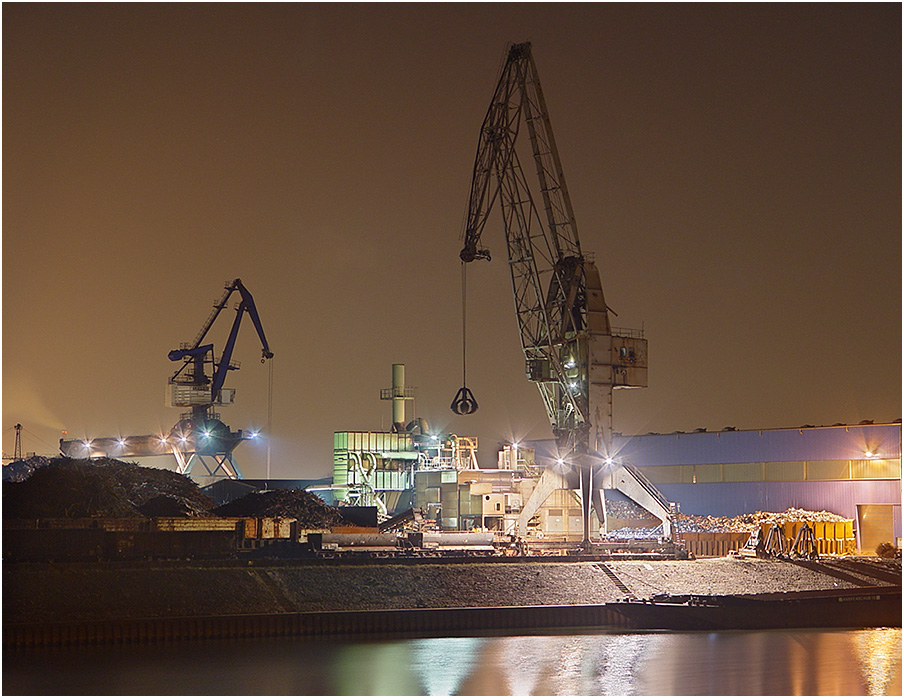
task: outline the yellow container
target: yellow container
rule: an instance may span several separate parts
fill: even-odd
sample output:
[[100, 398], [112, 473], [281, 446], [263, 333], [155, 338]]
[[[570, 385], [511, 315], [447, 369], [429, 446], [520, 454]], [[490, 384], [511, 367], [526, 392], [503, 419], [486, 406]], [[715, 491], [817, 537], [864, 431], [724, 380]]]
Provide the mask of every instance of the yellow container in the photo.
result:
[[813, 522], [811, 526], [813, 530], [814, 536], [817, 540], [826, 539], [826, 522]]
[[785, 538], [789, 539], [793, 539], [794, 533], [794, 522], [786, 521], [782, 526], [783, 531]]

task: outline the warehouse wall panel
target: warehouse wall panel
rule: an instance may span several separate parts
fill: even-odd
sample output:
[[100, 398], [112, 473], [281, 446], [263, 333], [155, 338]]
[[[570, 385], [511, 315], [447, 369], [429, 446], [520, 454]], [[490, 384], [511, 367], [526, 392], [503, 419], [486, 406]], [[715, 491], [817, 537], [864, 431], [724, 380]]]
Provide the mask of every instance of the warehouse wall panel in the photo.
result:
[[725, 464], [723, 467], [723, 478], [725, 482], [757, 482], [765, 480], [764, 464], [760, 462], [756, 463], [737, 463]]
[[807, 465], [806, 480], [843, 480], [850, 479], [850, 460], [844, 460], [842, 461], [808, 461]]
[[851, 474], [853, 479], [870, 479], [901, 478], [901, 463], [900, 459], [876, 459], [874, 460], [855, 460], [851, 461]]
[[[888, 424], [755, 430], [658, 434], [635, 436], [616, 435], [612, 443], [620, 455], [639, 467], [689, 464], [747, 463], [761, 461], [821, 461], [862, 459], [867, 451], [886, 459], [901, 459], [901, 423]], [[551, 459], [555, 449], [554, 440], [530, 442], [535, 447], [539, 463], [543, 458]]]
[[801, 481], [805, 480], [805, 470], [804, 463], [800, 461], [790, 461], [788, 462], [768, 462], [764, 464], [765, 480], [774, 482], [791, 481]]

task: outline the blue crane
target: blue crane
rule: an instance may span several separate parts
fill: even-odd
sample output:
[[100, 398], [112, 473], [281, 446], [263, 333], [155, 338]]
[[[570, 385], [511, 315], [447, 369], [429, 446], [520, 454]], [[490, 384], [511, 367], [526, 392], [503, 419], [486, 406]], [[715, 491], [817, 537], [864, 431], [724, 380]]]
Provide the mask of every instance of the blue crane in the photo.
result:
[[[238, 278], [226, 284], [224, 294], [215, 303], [212, 311], [193, 341], [169, 352], [167, 357], [172, 361], [184, 361], [169, 381], [171, 388], [171, 405], [179, 407], [189, 407], [192, 411], [184, 414], [172, 432], [172, 437], [186, 446], [183, 450], [204, 455], [216, 455], [231, 454], [232, 449], [243, 439], [241, 432], [232, 433], [215, 412], [217, 406], [232, 404], [235, 391], [223, 387], [229, 371], [238, 369], [241, 365], [231, 359], [243, 317], [247, 314], [254, 325], [262, 346], [261, 363], [273, 357], [252, 295]], [[240, 295], [240, 301], [235, 305], [236, 314], [222, 354], [217, 360], [214, 355], [214, 344], [204, 342], [212, 326], [236, 290]]]

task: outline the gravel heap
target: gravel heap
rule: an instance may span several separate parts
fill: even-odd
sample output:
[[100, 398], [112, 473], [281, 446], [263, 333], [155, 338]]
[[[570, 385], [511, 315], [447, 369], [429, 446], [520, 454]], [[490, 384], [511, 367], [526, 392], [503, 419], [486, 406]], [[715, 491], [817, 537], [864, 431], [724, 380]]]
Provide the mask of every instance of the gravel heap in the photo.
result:
[[213, 511], [216, 515], [224, 517], [258, 517], [293, 518], [297, 520], [300, 526], [308, 528], [327, 528], [333, 526], [346, 526], [351, 525], [341, 514], [339, 509], [328, 505], [314, 494], [301, 490], [293, 489], [253, 492], [220, 506]]
[[108, 458], [90, 459], [73, 459], [61, 457], [36, 470], [23, 482], [6, 482], [3, 487], [3, 518], [80, 518], [101, 517], [124, 518], [148, 516], [209, 516], [215, 504], [189, 478], [169, 470], [149, 468]]
[[[3, 565], [4, 622], [22, 622], [250, 613], [275, 613], [335, 610], [609, 603], [626, 596], [596, 563], [475, 563], [454, 565], [280, 565], [266, 566], [226, 565], [215, 567], [192, 565], [124, 565], [113, 570], [101, 565]], [[724, 594], [855, 588], [856, 584], [786, 561], [724, 558], [692, 561], [622, 561], [605, 563], [637, 598], [649, 598], [656, 594]], [[900, 573], [900, 560], [888, 561], [891, 569]]]
[[[20, 483], [8, 479], [3, 486], [3, 518], [8, 519], [73, 518], [193, 517], [202, 516], [296, 518], [302, 526], [313, 528], [350, 525], [337, 508], [328, 505], [316, 495], [300, 490], [279, 490], [251, 493], [217, 508], [189, 477], [168, 470], [145, 467], [109, 458], [77, 459], [61, 457], [52, 459], [46, 464], [34, 464]], [[16, 471], [24, 474], [24, 467]]]
[[35, 470], [49, 465], [52, 461], [51, 457], [34, 455], [26, 459], [17, 461], [10, 462], [2, 467], [2, 480], [5, 482], [21, 482], [27, 479]]

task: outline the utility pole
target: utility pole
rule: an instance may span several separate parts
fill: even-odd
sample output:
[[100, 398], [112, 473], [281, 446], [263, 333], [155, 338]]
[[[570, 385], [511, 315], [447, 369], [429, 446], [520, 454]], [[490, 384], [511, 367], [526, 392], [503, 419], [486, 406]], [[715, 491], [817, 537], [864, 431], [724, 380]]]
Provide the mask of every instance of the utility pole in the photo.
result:
[[13, 461], [18, 461], [22, 460], [21, 437], [21, 432], [22, 426], [19, 422], [14, 426], [15, 432], [15, 440], [13, 456]]

